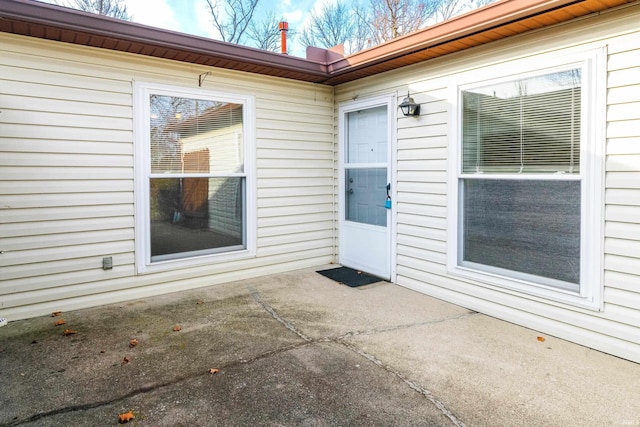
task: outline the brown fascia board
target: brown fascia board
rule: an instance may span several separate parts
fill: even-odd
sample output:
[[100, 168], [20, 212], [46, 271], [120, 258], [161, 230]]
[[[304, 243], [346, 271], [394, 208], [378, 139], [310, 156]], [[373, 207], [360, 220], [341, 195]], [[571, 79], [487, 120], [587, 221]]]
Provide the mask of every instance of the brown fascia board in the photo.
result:
[[[87, 36], [94, 35], [117, 45], [122, 41], [141, 44], [152, 48], [165, 49], [174, 53], [186, 54], [185, 58], [198, 55], [216, 61], [227, 61], [229, 69], [255, 68], [258, 74], [289, 76], [294, 79], [323, 84], [334, 85], [346, 82], [400, 66], [395, 60], [408, 59], [404, 64], [419, 62], [419, 58], [411, 59], [411, 55], [439, 46], [496, 29], [520, 21], [524, 21], [546, 13], [574, 5], [600, 5], [596, 9], [612, 8], [599, 0], [503, 0], [408, 35], [351, 55], [334, 59], [336, 55], [320, 52], [311, 60], [266, 51], [210, 39], [147, 26], [29, 0], [0, 0], [0, 20], [4, 18], [16, 23], [25, 22]], [[632, 2], [631, 0], [618, 0], [614, 4]], [[166, 59], [176, 59], [167, 55]]]
[[498, 27], [520, 20], [535, 16], [552, 10], [585, 1], [586, 0], [503, 0], [434, 25], [413, 33], [356, 53], [327, 65], [330, 79], [353, 72], [400, 57]]
[[215, 40], [157, 28], [80, 11], [60, 6], [43, 3], [32, 0], [0, 0], [0, 18], [36, 24], [70, 31], [101, 36], [110, 39], [122, 40], [207, 56], [309, 75], [310, 79], [320, 82], [327, 79], [327, 69], [325, 64], [300, 58]]

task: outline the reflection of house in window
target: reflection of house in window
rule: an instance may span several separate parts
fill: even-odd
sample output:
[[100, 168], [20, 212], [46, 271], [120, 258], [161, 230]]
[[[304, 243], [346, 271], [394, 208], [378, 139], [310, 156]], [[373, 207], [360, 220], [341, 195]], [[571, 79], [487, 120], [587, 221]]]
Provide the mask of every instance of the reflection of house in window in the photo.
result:
[[[184, 219], [188, 226], [192, 221], [197, 228], [205, 226], [208, 216], [209, 183], [207, 179], [191, 178], [184, 178], [183, 183], [182, 206]], [[209, 149], [205, 149], [183, 154], [184, 169], [201, 171], [207, 173], [209, 172]]]
[[154, 261], [221, 251], [242, 249], [246, 247], [245, 236], [245, 187], [246, 179], [244, 164], [243, 105], [212, 101], [153, 95], [151, 99], [152, 111], [159, 112], [152, 118], [151, 148], [152, 168], [150, 179], [151, 233], [151, 254]]
[[[192, 120], [187, 120], [177, 126], [181, 136], [180, 140], [185, 170], [216, 175], [224, 175], [243, 173], [243, 138], [242, 105], [226, 104], [220, 107], [211, 108]], [[185, 178], [184, 199], [189, 204], [183, 206], [186, 215], [208, 214], [207, 227], [212, 230], [229, 234], [235, 237], [242, 237], [243, 209], [243, 180], [228, 176], [205, 180], [193, 180]], [[190, 213], [189, 208], [196, 208]]]

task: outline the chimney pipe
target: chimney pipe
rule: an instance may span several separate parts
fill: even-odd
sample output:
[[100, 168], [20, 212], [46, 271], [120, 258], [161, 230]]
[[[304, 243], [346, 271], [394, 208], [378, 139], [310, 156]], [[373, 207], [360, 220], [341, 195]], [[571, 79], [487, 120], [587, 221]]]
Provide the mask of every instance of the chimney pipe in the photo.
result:
[[286, 38], [286, 34], [288, 30], [288, 23], [289, 22], [283, 21], [279, 23], [279, 28], [281, 35], [281, 53], [283, 54], [287, 54]]

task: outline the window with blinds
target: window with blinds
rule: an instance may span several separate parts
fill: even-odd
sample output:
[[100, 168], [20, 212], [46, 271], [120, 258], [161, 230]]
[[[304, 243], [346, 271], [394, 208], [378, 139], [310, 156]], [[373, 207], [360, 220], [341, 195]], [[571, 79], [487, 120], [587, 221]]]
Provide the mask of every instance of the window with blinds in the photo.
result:
[[571, 292], [579, 292], [580, 274], [581, 210], [580, 151], [581, 119], [581, 69], [568, 70], [462, 90], [462, 147], [460, 184], [461, 198], [460, 265], [498, 275], [537, 283]]
[[149, 229], [151, 262], [162, 261], [246, 249], [246, 222], [245, 218], [246, 176], [244, 165], [244, 137], [243, 104], [161, 94], [150, 94], [149, 99], [149, 159], [150, 163], [148, 180], [149, 190]]
[[581, 87], [581, 70], [578, 68], [470, 89], [462, 91], [463, 117], [462, 174], [487, 173], [561, 173], [578, 174], [580, 169]]

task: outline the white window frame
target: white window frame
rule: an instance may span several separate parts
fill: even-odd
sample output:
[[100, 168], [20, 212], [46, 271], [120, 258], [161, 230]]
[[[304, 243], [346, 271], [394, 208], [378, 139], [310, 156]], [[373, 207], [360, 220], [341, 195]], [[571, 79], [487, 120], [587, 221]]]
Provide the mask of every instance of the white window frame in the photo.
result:
[[[570, 50], [545, 54], [518, 60], [505, 64], [496, 64], [457, 75], [455, 82], [451, 86], [450, 98], [453, 102], [450, 152], [448, 177], [449, 205], [448, 209], [447, 272], [466, 281], [472, 281], [481, 286], [497, 290], [501, 289], [583, 308], [599, 311], [603, 309], [603, 264], [604, 172], [606, 105], [606, 49], [602, 46], [594, 46], [588, 50]], [[579, 292], [574, 292], [543, 283], [539, 283], [517, 274], [511, 276], [487, 268], [475, 269], [471, 266], [462, 266], [460, 258], [463, 232], [460, 211], [462, 204], [461, 181], [471, 175], [462, 173], [462, 91], [474, 88], [578, 67], [582, 68], [582, 115], [581, 122], [580, 173], [573, 179], [581, 180], [580, 271]], [[525, 174], [520, 179], [556, 179], [561, 178], [546, 174]], [[483, 174], [483, 178], [505, 179], [504, 175]]]
[[[206, 265], [253, 257], [256, 253], [256, 199], [255, 146], [255, 97], [251, 95], [231, 93], [145, 82], [134, 82], [134, 106], [133, 115], [134, 121], [135, 219], [135, 253], [136, 269], [139, 274], [159, 272], [168, 270]], [[245, 248], [237, 250], [151, 262], [150, 235], [150, 226], [149, 185], [151, 173], [150, 168], [150, 96], [154, 94], [187, 98], [207, 99], [243, 105], [245, 194], [244, 206], [245, 216]]]

